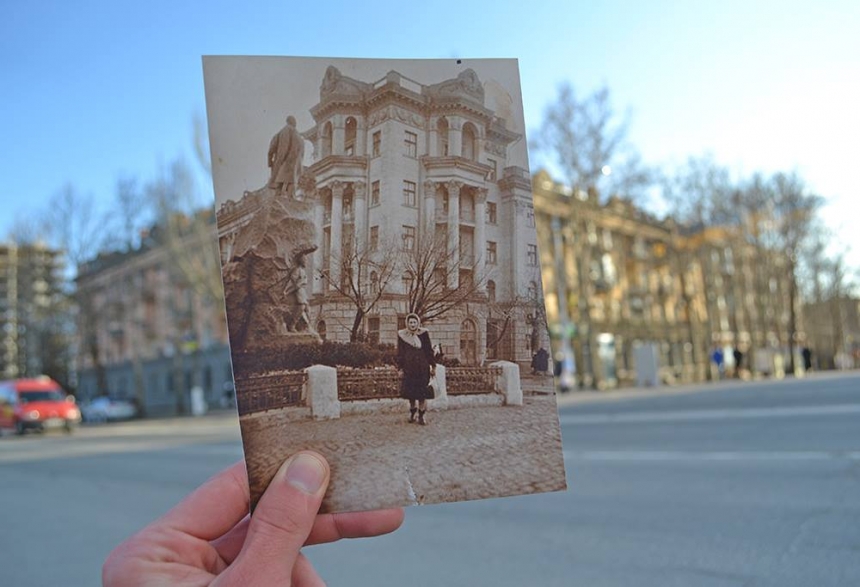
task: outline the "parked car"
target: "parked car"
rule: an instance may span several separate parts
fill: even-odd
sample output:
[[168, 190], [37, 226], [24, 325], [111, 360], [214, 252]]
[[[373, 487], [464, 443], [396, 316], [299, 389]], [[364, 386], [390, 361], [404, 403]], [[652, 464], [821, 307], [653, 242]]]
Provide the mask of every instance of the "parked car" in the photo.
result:
[[81, 407], [83, 418], [85, 422], [102, 422], [128, 420], [138, 416], [138, 409], [135, 403], [127, 400], [113, 398], [106, 396], [101, 396], [94, 399], [87, 404]]
[[71, 434], [81, 421], [81, 414], [75, 402], [74, 397], [65, 392], [59, 383], [46, 376], [36, 378], [8, 380], [0, 382], [0, 430], [11, 429], [21, 436], [29, 430], [43, 431], [58, 428]]

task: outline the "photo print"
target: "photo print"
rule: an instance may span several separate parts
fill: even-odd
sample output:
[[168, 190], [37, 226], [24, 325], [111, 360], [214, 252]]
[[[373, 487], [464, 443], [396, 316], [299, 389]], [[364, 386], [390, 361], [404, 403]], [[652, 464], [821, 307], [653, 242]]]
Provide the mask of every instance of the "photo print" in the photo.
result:
[[204, 56], [204, 71], [218, 232], [236, 396], [253, 506], [285, 459], [300, 450], [313, 449], [328, 458], [333, 476], [322, 511], [354, 511], [562, 490], [566, 485], [557, 410], [551, 372], [517, 60], [403, 60]]

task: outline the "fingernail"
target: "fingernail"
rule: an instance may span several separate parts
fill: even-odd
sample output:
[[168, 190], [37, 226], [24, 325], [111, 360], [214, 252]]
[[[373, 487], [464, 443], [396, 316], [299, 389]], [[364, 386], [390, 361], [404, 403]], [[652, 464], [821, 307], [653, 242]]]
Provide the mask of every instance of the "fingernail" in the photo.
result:
[[325, 478], [326, 471], [322, 462], [317, 458], [311, 455], [305, 453], [301, 453], [293, 458], [286, 471], [285, 476], [286, 481], [303, 492], [312, 495], [316, 493], [320, 488]]

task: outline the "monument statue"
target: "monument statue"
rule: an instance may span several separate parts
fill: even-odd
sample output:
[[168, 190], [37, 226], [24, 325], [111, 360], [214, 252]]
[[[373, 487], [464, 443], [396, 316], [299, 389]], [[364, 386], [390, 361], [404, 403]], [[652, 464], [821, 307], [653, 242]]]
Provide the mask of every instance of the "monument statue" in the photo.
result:
[[304, 153], [304, 140], [296, 128], [296, 119], [291, 115], [286, 118], [286, 125], [272, 137], [268, 152], [268, 165], [271, 171], [270, 175], [269, 186], [278, 195], [285, 195], [295, 198], [297, 194], [299, 177], [302, 169], [302, 161]]
[[309, 315], [309, 302], [307, 292], [308, 281], [306, 267], [306, 256], [317, 250], [317, 246], [313, 245], [301, 248], [293, 255], [291, 266], [286, 279], [287, 283], [283, 293], [285, 303], [288, 309], [285, 321], [288, 332], [296, 332], [312, 330]]

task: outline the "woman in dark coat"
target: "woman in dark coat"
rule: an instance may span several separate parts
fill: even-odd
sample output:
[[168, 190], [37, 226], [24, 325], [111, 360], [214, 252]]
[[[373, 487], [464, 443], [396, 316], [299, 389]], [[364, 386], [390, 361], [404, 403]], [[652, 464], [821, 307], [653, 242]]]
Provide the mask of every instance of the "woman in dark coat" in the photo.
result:
[[410, 423], [416, 422], [416, 412], [418, 413], [418, 424], [425, 425], [426, 400], [433, 398], [432, 390], [428, 389], [430, 376], [435, 374], [435, 359], [429, 335], [426, 329], [420, 327], [420, 319], [416, 314], [410, 313], [406, 319], [406, 328], [398, 331], [398, 353], [397, 358], [398, 364], [403, 373], [400, 391], [401, 397], [409, 400], [410, 408]]

